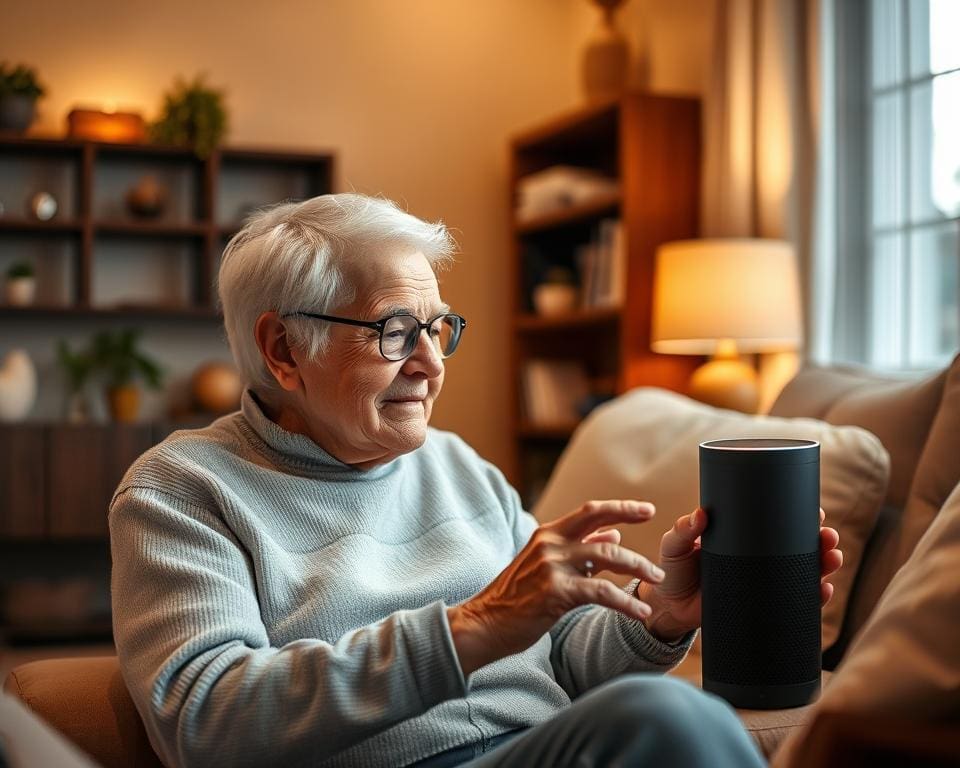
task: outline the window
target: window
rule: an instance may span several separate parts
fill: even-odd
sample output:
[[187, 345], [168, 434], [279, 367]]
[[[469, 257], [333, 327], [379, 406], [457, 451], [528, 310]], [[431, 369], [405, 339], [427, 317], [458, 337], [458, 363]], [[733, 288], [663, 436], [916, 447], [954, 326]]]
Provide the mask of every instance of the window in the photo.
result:
[[960, 41], [960, 0], [857, 0], [835, 2], [836, 45], [838, 300], [848, 306], [838, 312], [837, 357], [862, 361], [879, 368], [924, 368], [946, 364], [960, 347]]

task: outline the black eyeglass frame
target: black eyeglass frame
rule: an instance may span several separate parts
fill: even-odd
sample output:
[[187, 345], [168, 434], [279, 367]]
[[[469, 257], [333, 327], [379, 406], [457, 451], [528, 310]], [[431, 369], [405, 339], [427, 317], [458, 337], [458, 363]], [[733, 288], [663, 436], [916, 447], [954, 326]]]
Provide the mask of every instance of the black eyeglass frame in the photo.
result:
[[437, 315], [425, 322], [420, 322], [418, 318], [407, 312], [398, 312], [376, 321], [366, 321], [301, 311], [281, 314], [281, 318], [299, 316], [322, 320], [330, 322], [368, 328], [378, 331], [379, 337], [378, 344], [380, 353], [383, 358], [391, 362], [398, 362], [406, 359], [412, 355], [417, 345], [415, 341], [409, 352], [397, 359], [392, 359], [385, 354], [383, 348], [383, 333], [388, 321], [399, 316], [409, 317], [418, 325], [416, 339], [424, 329], [428, 331], [434, 323], [441, 318], [450, 316], [458, 318], [460, 326], [453, 351], [448, 354], [440, 353], [443, 359], [449, 358], [458, 347], [463, 331], [467, 325], [466, 319], [457, 313], [444, 312]]

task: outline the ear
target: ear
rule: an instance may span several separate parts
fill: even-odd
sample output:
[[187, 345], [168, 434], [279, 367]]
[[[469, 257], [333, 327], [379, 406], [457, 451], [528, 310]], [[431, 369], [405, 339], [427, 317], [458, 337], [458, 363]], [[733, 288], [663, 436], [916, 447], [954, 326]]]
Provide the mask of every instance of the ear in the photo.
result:
[[265, 364], [279, 385], [286, 391], [294, 391], [303, 386], [299, 366], [293, 354], [284, 322], [277, 312], [272, 311], [261, 314], [256, 321], [254, 332], [257, 344]]

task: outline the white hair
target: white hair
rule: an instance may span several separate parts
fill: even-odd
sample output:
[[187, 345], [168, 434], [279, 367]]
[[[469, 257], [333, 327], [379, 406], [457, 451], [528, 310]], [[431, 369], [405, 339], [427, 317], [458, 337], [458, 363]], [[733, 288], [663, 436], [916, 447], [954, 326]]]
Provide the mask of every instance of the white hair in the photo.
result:
[[[401, 210], [393, 201], [358, 194], [344, 193], [319, 196], [297, 203], [284, 203], [258, 211], [246, 220], [242, 229], [231, 239], [223, 253], [219, 270], [218, 289], [229, 345], [243, 381], [251, 388], [262, 391], [278, 387], [262, 359], [254, 334], [255, 322], [262, 313], [272, 311], [283, 313], [301, 311], [328, 314], [357, 298], [355, 286], [348, 284], [344, 264], [384, 253], [386, 248], [395, 249], [400, 256], [419, 251], [426, 257], [435, 273], [450, 265], [457, 245], [443, 222], [429, 223]], [[326, 346], [330, 324], [293, 316], [285, 321], [292, 344], [312, 355], [320, 354]]]

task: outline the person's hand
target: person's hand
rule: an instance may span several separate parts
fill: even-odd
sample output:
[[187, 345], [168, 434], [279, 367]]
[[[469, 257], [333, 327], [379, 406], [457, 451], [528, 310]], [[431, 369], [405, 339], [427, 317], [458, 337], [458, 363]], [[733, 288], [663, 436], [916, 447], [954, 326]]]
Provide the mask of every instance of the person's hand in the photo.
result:
[[646, 558], [620, 545], [620, 536], [617, 530], [599, 531], [605, 526], [646, 522], [655, 514], [653, 505], [645, 502], [614, 500], [588, 502], [564, 517], [539, 527], [521, 552], [489, 586], [465, 603], [448, 609], [451, 630], [464, 675], [499, 658], [525, 650], [550, 629], [555, 622], [569, 610], [584, 604], [597, 604], [617, 610], [634, 619], [644, 619], [652, 613], [649, 605], [605, 579], [587, 576], [606, 570], [640, 578], [644, 582], [659, 582], [664, 573]]
[[[680, 517], [672, 528], [662, 537], [660, 549], [660, 563], [667, 577], [657, 585], [642, 583], [637, 588], [637, 597], [652, 607], [652, 614], [644, 620], [649, 631], [661, 640], [674, 641], [701, 624], [700, 556], [700, 537], [707, 525], [707, 512], [700, 507], [690, 514]], [[821, 591], [821, 604], [825, 605], [833, 595], [833, 586], [825, 579], [842, 566], [842, 551], [838, 549], [839, 535], [835, 529], [822, 526], [825, 516], [822, 507], [820, 511]]]

